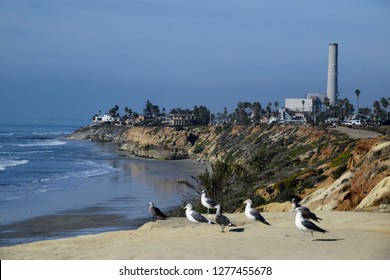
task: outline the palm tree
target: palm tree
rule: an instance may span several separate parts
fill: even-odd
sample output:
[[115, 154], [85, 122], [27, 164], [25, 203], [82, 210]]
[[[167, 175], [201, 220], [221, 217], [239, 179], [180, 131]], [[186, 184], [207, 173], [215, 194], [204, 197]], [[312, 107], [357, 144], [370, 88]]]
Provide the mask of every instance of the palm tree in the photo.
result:
[[355, 92], [355, 94], [357, 98], [357, 112], [359, 112], [359, 99], [360, 93], [361, 93], [359, 89], [356, 89]]
[[381, 105], [379, 101], [376, 101], [373, 103], [374, 113], [376, 115], [376, 119], [378, 120], [382, 119], [380, 117], [381, 108]]
[[274, 103], [276, 113], [278, 111], [279, 103], [280, 102], [276, 101]]
[[389, 118], [388, 113], [388, 107], [390, 103], [389, 103], [388, 99], [387, 99], [383, 97], [382, 97], [380, 101], [380, 102], [384, 108], [386, 113], [386, 119], [388, 119]]
[[252, 107], [253, 119], [254, 122], [258, 123], [260, 120], [261, 114], [261, 110], [262, 110], [260, 102], [254, 102], [251, 107]]
[[272, 103], [270, 102], [269, 102], [266, 108], [267, 116], [269, 118], [270, 118], [271, 110]]
[[344, 100], [344, 104], [345, 114], [348, 116], [353, 114], [354, 110], [353, 106], [350, 102], [348, 98], [345, 98]]

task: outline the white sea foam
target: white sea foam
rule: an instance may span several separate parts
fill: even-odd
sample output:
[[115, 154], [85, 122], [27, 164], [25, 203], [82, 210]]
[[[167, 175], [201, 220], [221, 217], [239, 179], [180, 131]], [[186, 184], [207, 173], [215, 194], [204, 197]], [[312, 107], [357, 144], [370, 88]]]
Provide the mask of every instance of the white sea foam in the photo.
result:
[[26, 164], [30, 161], [26, 160], [14, 159], [0, 159], [0, 170], [4, 170], [8, 167], [13, 167], [19, 165]]
[[18, 152], [14, 152], [15, 155], [23, 155], [34, 154], [38, 154], [53, 153], [53, 151], [49, 150], [43, 150], [41, 151], [30, 151]]
[[57, 131], [53, 132], [47, 131], [49, 132], [32, 132], [33, 135], [60, 135], [67, 134], [67, 132], [63, 131]]
[[39, 147], [50, 146], [54, 146], [65, 145], [66, 143], [66, 142], [58, 140], [46, 140], [44, 141], [40, 141], [23, 144], [15, 144], [16, 146], [21, 147]]
[[85, 178], [97, 176], [107, 174], [116, 169], [111, 166], [103, 164], [98, 164], [94, 162], [90, 161], [84, 162], [85, 165], [93, 167], [90, 169], [78, 172], [72, 175], [75, 177], [80, 178]]

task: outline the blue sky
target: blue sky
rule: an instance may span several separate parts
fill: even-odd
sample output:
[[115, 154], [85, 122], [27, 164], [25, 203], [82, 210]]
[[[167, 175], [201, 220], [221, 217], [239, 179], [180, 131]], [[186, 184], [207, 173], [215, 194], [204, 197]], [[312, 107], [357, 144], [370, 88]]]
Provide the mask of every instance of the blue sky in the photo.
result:
[[315, 1], [251, 0], [26, 0], [0, 0], [0, 116], [1, 120], [20, 121], [26, 119], [74, 119], [88, 121], [100, 110], [104, 113], [117, 104], [122, 114], [124, 106], [141, 113], [147, 100], [168, 110], [178, 107], [187, 108], [203, 105], [215, 112], [222, 112], [225, 106], [231, 113], [239, 101], [260, 102], [263, 106], [278, 101], [283, 107], [285, 98], [303, 98], [306, 92], [326, 92], [328, 45], [332, 42], [339, 43], [339, 89], [341, 98], [348, 98], [356, 106], [355, 89], [360, 89], [360, 107], [371, 107], [374, 101], [390, 95], [390, 0], [319, 0]]

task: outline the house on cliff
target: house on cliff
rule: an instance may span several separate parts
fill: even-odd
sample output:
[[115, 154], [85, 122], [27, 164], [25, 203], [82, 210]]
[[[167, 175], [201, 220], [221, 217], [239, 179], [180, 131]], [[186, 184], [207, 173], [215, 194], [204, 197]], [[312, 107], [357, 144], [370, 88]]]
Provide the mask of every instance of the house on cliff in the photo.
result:
[[96, 115], [93, 118], [93, 123], [94, 125], [105, 124], [113, 124], [114, 122], [114, 118], [111, 116], [107, 114], [102, 115], [104, 116]]

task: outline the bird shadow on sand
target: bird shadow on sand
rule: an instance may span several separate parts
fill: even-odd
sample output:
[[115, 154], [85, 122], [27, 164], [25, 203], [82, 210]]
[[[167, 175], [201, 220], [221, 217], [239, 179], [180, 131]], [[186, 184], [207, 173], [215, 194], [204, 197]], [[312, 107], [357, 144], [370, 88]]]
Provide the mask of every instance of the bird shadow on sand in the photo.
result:
[[230, 229], [229, 232], [238, 232], [239, 233], [244, 232], [245, 229], [243, 228], [233, 228], [235, 229]]
[[335, 238], [331, 239], [314, 239], [313, 241], [328, 242], [342, 241], [346, 239], [340, 238], [337, 239]]

